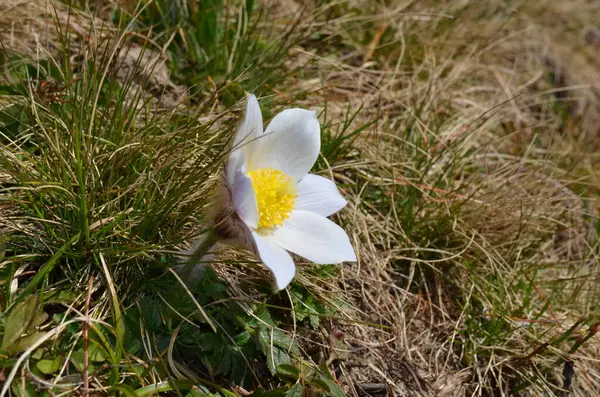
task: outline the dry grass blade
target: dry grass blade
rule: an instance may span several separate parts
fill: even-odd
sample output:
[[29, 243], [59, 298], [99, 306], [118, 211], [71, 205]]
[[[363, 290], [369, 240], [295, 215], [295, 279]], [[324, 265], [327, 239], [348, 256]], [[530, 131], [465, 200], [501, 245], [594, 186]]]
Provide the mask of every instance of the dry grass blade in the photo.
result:
[[185, 291], [190, 297], [194, 303], [199, 312], [205, 320], [213, 330], [215, 332], [217, 332], [217, 329], [214, 323], [208, 316], [202, 307], [197, 301], [192, 292], [191, 292], [186, 284], [173, 269], [169, 268], [168, 270], [177, 280]]

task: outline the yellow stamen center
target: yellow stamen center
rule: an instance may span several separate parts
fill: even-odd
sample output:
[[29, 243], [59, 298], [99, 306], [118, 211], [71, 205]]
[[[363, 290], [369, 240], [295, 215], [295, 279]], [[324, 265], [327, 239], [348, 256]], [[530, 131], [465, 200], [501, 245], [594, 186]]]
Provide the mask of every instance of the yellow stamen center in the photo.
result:
[[269, 228], [282, 225], [283, 221], [288, 218], [294, 206], [297, 196], [294, 184], [290, 177], [278, 170], [271, 168], [266, 168], [255, 170], [247, 173], [251, 180], [255, 192], [258, 210], [258, 228]]

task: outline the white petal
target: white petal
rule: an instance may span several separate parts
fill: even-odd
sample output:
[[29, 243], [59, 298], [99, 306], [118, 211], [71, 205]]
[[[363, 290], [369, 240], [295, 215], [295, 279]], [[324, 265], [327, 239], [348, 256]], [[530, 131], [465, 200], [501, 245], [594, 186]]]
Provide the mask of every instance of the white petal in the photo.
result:
[[241, 170], [239, 169], [245, 168], [245, 158], [244, 154], [242, 150], [233, 150], [230, 154], [226, 167], [226, 180], [229, 186], [233, 186], [235, 181], [236, 171]]
[[251, 180], [246, 174], [240, 171], [236, 172], [235, 182], [233, 186], [233, 199], [236, 211], [241, 218], [250, 228], [258, 228], [258, 212], [256, 199]]
[[242, 149], [246, 155], [246, 159], [250, 159], [256, 151], [256, 145], [259, 137], [263, 135], [263, 123], [262, 116], [259, 104], [256, 98], [252, 93], [247, 96], [246, 108], [243, 122], [239, 127], [234, 139], [232, 149], [232, 156], [238, 149]]
[[343, 229], [328, 219], [312, 212], [295, 210], [291, 213], [289, 218], [277, 229], [270, 235], [264, 237], [286, 249], [299, 255], [317, 264], [330, 264], [348, 261], [356, 261], [356, 257], [347, 235]]
[[293, 278], [295, 274], [295, 265], [289, 253], [272, 242], [262, 237], [255, 232], [251, 232], [256, 244], [256, 247], [261, 260], [273, 273], [277, 287], [280, 290], [286, 288]]
[[331, 215], [342, 209], [348, 203], [340, 194], [334, 182], [326, 178], [311, 174], [306, 174], [297, 185], [297, 192], [298, 196], [295, 205], [295, 209], [300, 210], [310, 211], [326, 217]]
[[230, 164], [228, 164], [228, 175], [230, 170], [229, 166], [233, 161], [237, 161], [236, 168], [231, 167], [233, 175], [232, 177], [232, 181], [228, 181], [232, 192], [234, 208], [243, 221], [251, 228], [258, 228], [258, 211], [256, 197], [251, 180], [247, 175], [245, 171], [244, 158], [243, 152], [240, 152], [234, 155], [236, 157], [230, 159]]
[[307, 174], [314, 164], [320, 151], [320, 127], [316, 116], [316, 112], [302, 109], [287, 109], [275, 116], [265, 131], [263, 137], [257, 140], [257, 152], [252, 159], [248, 158], [248, 171], [258, 169], [272, 167], [283, 172], [297, 181]]

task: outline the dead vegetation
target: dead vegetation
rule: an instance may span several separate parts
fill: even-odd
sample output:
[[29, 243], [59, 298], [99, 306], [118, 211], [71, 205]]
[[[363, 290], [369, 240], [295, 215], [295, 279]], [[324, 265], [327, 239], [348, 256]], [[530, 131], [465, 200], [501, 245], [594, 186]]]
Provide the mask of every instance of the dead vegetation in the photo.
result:
[[[304, 21], [324, 38], [290, 53], [290, 67], [310, 61], [285, 92], [274, 92], [285, 100], [296, 91], [313, 92], [294, 105], [322, 108], [326, 96], [328, 118], [342, 121], [348, 107], [363, 107], [356, 124], [376, 121], [363, 131], [346, 155], [322, 171], [340, 182], [350, 203], [341, 217], [358, 253], [359, 263], [342, 267], [340, 279], [325, 285], [306, 268], [299, 276], [300, 283], [339, 310], [337, 317], [324, 324], [320, 332], [290, 329], [311, 361], [325, 360], [351, 395], [429, 396], [550, 395], [596, 396], [600, 387], [596, 303], [598, 299], [598, 187], [600, 158], [596, 152], [600, 136], [600, 54], [597, 37], [600, 6], [589, 0], [479, 4], [461, 1], [392, 3], [388, 6], [369, 1], [351, 1], [337, 7], [313, 7], [314, 19]], [[55, 39], [50, 32], [47, 1], [0, 4], [1, 43], [10, 50], [25, 55], [38, 54], [41, 47], [51, 53]], [[215, 267], [239, 299], [255, 299], [254, 279], [260, 278], [263, 270], [221, 265]], [[69, 25], [83, 38], [92, 21], [85, 13], [73, 13]], [[143, 79], [153, 81], [167, 73], [160, 65]], [[66, 25], [64, 5], [55, 4], [59, 24]], [[160, 93], [177, 85], [166, 80], [155, 85]], [[294, 3], [294, 12], [306, 5]]]
[[[340, 115], [346, 103], [360, 104], [379, 120], [356, 145], [357, 158], [332, 167], [340, 179], [354, 184], [355, 200], [347, 213], [353, 225], [360, 254], [359, 266], [344, 269], [344, 284], [361, 320], [393, 327], [394, 331], [362, 327], [345, 327], [346, 340], [352, 345], [357, 365], [346, 363], [351, 382], [385, 383], [399, 395], [507, 395], [524, 379], [546, 379], [521, 394], [559, 393], [566, 384], [575, 396], [597, 394], [597, 318], [592, 303], [597, 299], [598, 256], [596, 207], [598, 160], [595, 150], [599, 137], [600, 58], [591, 37], [600, 9], [588, 1], [575, 2], [516, 2], [511, 6], [459, 2], [378, 6], [361, 32], [349, 29], [355, 16], [341, 17], [325, 27], [331, 36], [339, 35], [354, 47], [344, 55], [329, 53], [330, 59], [314, 57], [331, 108], [338, 104]], [[571, 339], [591, 338], [576, 353], [565, 346], [552, 345], [554, 340], [568, 334]], [[374, 188], [390, 199], [373, 201], [365, 197]], [[408, 202], [416, 207], [411, 214], [401, 213]], [[567, 369], [575, 362], [573, 384]]]

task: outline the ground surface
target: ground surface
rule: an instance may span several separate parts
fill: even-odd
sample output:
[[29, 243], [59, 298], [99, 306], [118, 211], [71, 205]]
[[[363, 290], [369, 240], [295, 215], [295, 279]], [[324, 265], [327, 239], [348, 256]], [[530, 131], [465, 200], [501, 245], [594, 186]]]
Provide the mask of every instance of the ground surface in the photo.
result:
[[[598, 289], [598, 200], [600, 171], [600, 4], [593, 1], [394, 1], [352, 0], [343, 2], [191, 0], [69, 2], [6, 0], [0, 2], [0, 309], [0, 396], [81, 395], [251, 395], [472, 396], [597, 396], [600, 392]], [[178, 255], [208, 226], [214, 190], [232, 135], [241, 116], [245, 90], [259, 96], [265, 121], [288, 106], [318, 109], [323, 145], [315, 172], [335, 180], [350, 204], [333, 219], [347, 231], [360, 259], [356, 264], [317, 267], [298, 260], [299, 274], [288, 290], [273, 295], [269, 273], [239, 248], [223, 247], [184, 287], [175, 273]]]

